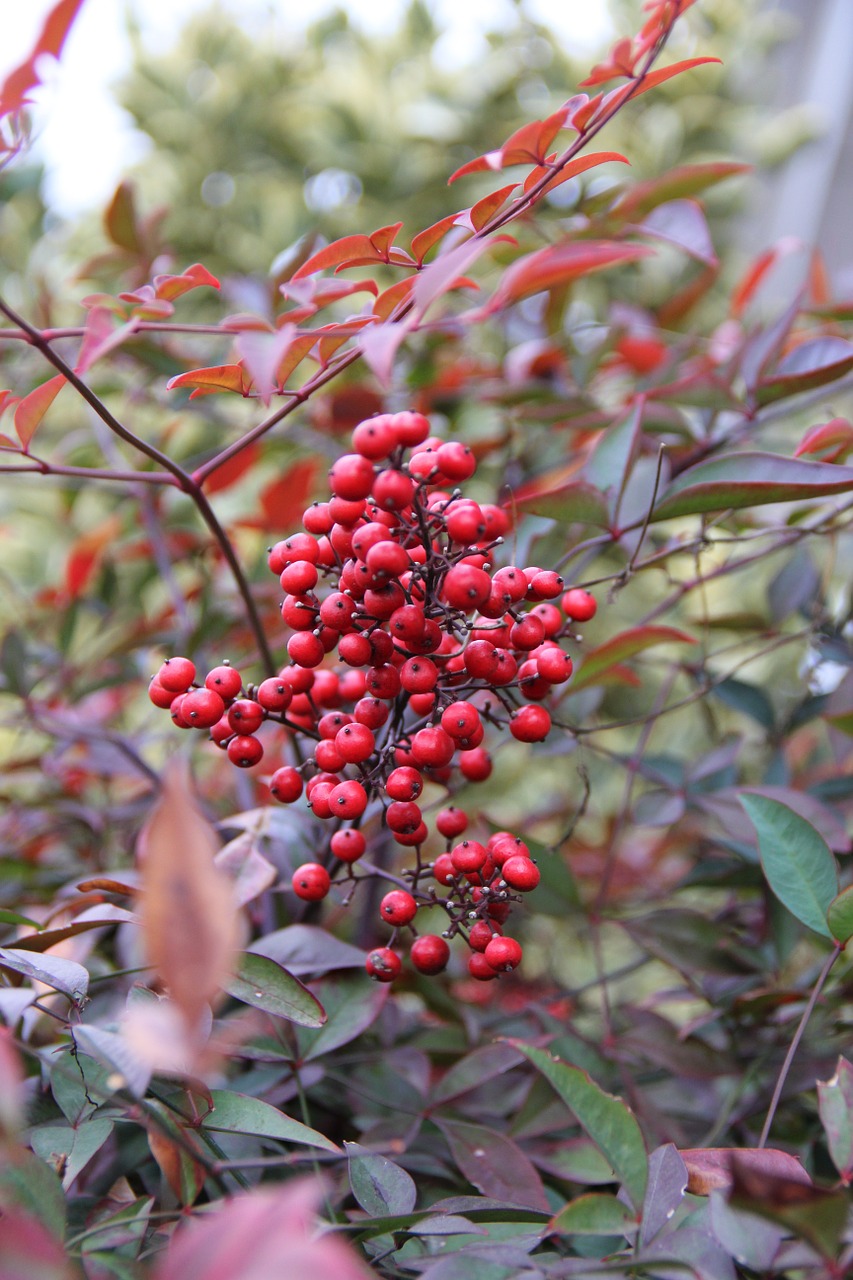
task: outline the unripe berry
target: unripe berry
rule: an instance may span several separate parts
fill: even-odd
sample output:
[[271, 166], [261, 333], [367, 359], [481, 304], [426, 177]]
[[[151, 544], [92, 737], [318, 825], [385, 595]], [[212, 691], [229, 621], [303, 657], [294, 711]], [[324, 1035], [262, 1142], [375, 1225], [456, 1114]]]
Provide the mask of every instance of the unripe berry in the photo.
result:
[[412, 945], [410, 953], [412, 963], [419, 972], [428, 975], [433, 975], [442, 971], [447, 965], [450, 955], [450, 948], [446, 940], [438, 935], [427, 934], [418, 937]]
[[380, 914], [386, 922], [394, 926], [402, 926], [412, 922], [417, 912], [417, 904], [415, 898], [405, 890], [395, 889], [384, 896], [380, 904]]
[[328, 871], [321, 865], [316, 863], [306, 863], [297, 868], [293, 875], [292, 890], [297, 896], [306, 901], [320, 901], [328, 894], [330, 887], [330, 879]]
[[376, 980], [385, 983], [389, 983], [399, 976], [402, 969], [402, 963], [399, 956], [392, 949], [387, 948], [376, 948], [367, 955], [365, 966], [367, 973]]

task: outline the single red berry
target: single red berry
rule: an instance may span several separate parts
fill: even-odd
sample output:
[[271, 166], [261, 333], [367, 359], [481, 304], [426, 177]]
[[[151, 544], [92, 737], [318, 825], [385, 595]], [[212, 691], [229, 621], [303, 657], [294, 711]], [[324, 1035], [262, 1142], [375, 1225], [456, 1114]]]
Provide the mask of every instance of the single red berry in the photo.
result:
[[477, 708], [467, 701], [460, 700], [447, 707], [441, 715], [441, 727], [455, 740], [468, 739], [481, 725], [480, 717]]
[[509, 726], [512, 736], [520, 741], [530, 743], [542, 741], [547, 737], [551, 727], [551, 718], [549, 712], [543, 707], [539, 705], [529, 705], [523, 707], [512, 715]]
[[366, 674], [365, 686], [367, 693], [384, 701], [389, 701], [395, 699], [401, 688], [400, 676], [397, 668], [387, 662], [381, 665], [369, 668]]
[[519, 838], [509, 833], [498, 833], [489, 840], [488, 850], [496, 866], [500, 868], [511, 857], [519, 855], [529, 859], [530, 853], [528, 846]]
[[389, 775], [385, 784], [385, 791], [394, 801], [413, 801], [420, 795], [423, 789], [423, 775], [417, 770], [408, 766], [404, 766], [394, 769]]
[[411, 477], [403, 471], [388, 469], [380, 473], [373, 482], [371, 495], [376, 506], [382, 510], [392, 512], [403, 511], [411, 502], [414, 495], [415, 486]]
[[293, 875], [292, 890], [300, 898], [307, 901], [320, 901], [328, 894], [331, 884], [329, 873], [322, 865], [315, 863], [306, 863], [297, 868]]
[[520, 964], [522, 957], [522, 947], [515, 939], [501, 936], [493, 938], [486, 947], [484, 953], [486, 960], [496, 971], [508, 971], [514, 969]]
[[319, 577], [317, 568], [311, 561], [301, 560], [285, 567], [280, 574], [280, 584], [283, 590], [289, 593], [302, 593], [312, 590], [316, 585]]
[[355, 780], [347, 780], [336, 785], [332, 790], [329, 797], [329, 804], [332, 815], [349, 819], [359, 818], [365, 811], [368, 801], [367, 793], [362, 784]]
[[194, 663], [188, 658], [177, 656], [165, 660], [159, 670], [156, 677], [161, 687], [173, 693], [182, 693], [189, 689], [196, 675], [196, 669]]
[[154, 705], [161, 709], [169, 709], [176, 697], [182, 696], [166, 689], [160, 684], [156, 676], [149, 682], [148, 693], [149, 698]]
[[435, 879], [441, 884], [447, 886], [452, 884], [457, 874], [456, 870], [449, 854], [442, 854], [434, 860], [433, 869], [433, 874]]
[[450, 763], [455, 750], [454, 740], [439, 726], [428, 726], [414, 734], [411, 745], [412, 755], [418, 765], [425, 767], [441, 767]]
[[487, 861], [487, 852], [484, 846], [477, 841], [465, 840], [454, 847], [450, 855], [454, 867], [457, 872], [465, 874], [480, 871]]
[[536, 888], [540, 881], [541, 876], [538, 867], [529, 858], [516, 854], [506, 860], [501, 868], [501, 876], [508, 886], [522, 892], [527, 892]]
[[[329, 510], [328, 502], [314, 502], [303, 514], [302, 521], [305, 529], [312, 535], [319, 536], [328, 534], [334, 522]], [[275, 572], [281, 572], [280, 568], [274, 570], [271, 562], [270, 567]], [[274, 547], [270, 554], [272, 558]]]
[[361, 454], [346, 454], [337, 459], [329, 472], [329, 487], [334, 496], [350, 501], [357, 501], [365, 498], [370, 493], [375, 477], [373, 463]]
[[392, 424], [397, 443], [409, 448], [419, 445], [430, 436], [430, 422], [423, 414], [412, 411], [403, 411], [392, 415]]
[[417, 903], [414, 897], [405, 890], [395, 889], [385, 895], [380, 904], [380, 914], [385, 921], [394, 926], [402, 926], [412, 922], [417, 912]]
[[462, 751], [458, 758], [459, 768], [465, 778], [472, 782], [481, 782], [486, 780], [491, 774], [493, 766], [490, 754], [483, 747], [477, 747], [471, 750]]
[[228, 721], [235, 733], [244, 734], [253, 734], [264, 721], [264, 712], [262, 707], [252, 699], [244, 698], [235, 700], [228, 712]]
[[488, 574], [483, 570], [467, 564], [459, 563], [447, 571], [442, 586], [442, 594], [449, 606], [469, 612], [478, 608], [488, 600], [492, 584]]
[[375, 949], [367, 955], [365, 966], [367, 973], [378, 982], [389, 983], [399, 976], [402, 969], [402, 963], [399, 956], [389, 948], [385, 947]]
[[416, 695], [426, 693], [432, 690], [438, 682], [439, 674], [437, 667], [428, 657], [421, 656], [409, 658], [400, 669], [400, 679], [402, 688], [408, 692]]
[[412, 801], [394, 801], [387, 809], [385, 815], [386, 824], [390, 830], [396, 834], [412, 834], [419, 829], [422, 819], [422, 813], [420, 807]]
[[181, 714], [184, 720], [195, 728], [210, 728], [221, 718], [225, 710], [225, 702], [219, 694], [206, 688], [194, 690], [184, 696], [181, 706]]
[[326, 772], [337, 773], [343, 769], [346, 763], [338, 751], [334, 741], [323, 739], [314, 746], [314, 757], [319, 768]]
[[539, 570], [529, 581], [528, 599], [539, 600], [555, 599], [564, 589], [564, 583], [562, 577], [554, 571], [548, 570]]
[[597, 603], [594, 597], [588, 592], [581, 588], [572, 588], [563, 595], [561, 602], [562, 609], [568, 617], [576, 621], [587, 621], [596, 615]]
[[386, 702], [372, 696], [367, 696], [359, 699], [353, 709], [353, 716], [355, 721], [366, 726], [374, 731], [380, 728], [387, 720], [390, 713], [390, 709]]
[[261, 707], [270, 712], [284, 712], [289, 706], [293, 697], [293, 691], [290, 685], [278, 677], [269, 677], [261, 683], [256, 693], [257, 701]]
[[334, 740], [335, 746], [344, 761], [351, 764], [361, 763], [370, 758], [375, 748], [375, 739], [373, 731], [364, 724], [354, 721], [343, 726], [337, 733]]
[[380, 414], [358, 424], [352, 432], [352, 444], [355, 451], [374, 461], [380, 460], [388, 456], [397, 444], [397, 435], [394, 427], [393, 414]]
[[469, 928], [468, 943], [473, 951], [484, 952], [488, 945], [496, 935], [496, 929], [499, 934], [499, 926], [494, 926], [486, 920], [478, 920]]
[[405, 847], [416, 847], [421, 845], [425, 842], [429, 835], [429, 831], [424, 821], [421, 821], [413, 831], [396, 831], [392, 832], [395, 842]]
[[410, 953], [412, 963], [417, 970], [423, 974], [432, 975], [439, 973], [446, 967], [450, 956], [450, 947], [445, 939], [437, 935], [426, 934], [418, 937], [412, 945]]
[[227, 755], [232, 764], [240, 768], [250, 768], [259, 762], [263, 756], [263, 747], [258, 738], [250, 735], [237, 735], [230, 740], [227, 749]]
[[275, 798], [283, 803], [292, 803], [302, 794], [303, 786], [302, 777], [296, 769], [290, 766], [283, 766], [274, 772], [269, 782], [270, 791]]
[[184, 729], [190, 729], [194, 727], [192, 723], [184, 718], [182, 711], [183, 704], [186, 700], [187, 694], [172, 695], [172, 699], [169, 709], [171, 718], [176, 727]]
[[458, 441], [450, 441], [441, 445], [437, 451], [437, 462], [444, 476], [450, 481], [455, 484], [465, 481], [473, 475], [476, 469], [476, 460], [470, 448]]
[[335, 857], [344, 862], [351, 863], [357, 860], [366, 850], [366, 840], [362, 832], [353, 828], [345, 828], [333, 834], [330, 843], [331, 851]]
[[550, 683], [557, 684], [567, 681], [571, 676], [573, 669], [572, 658], [558, 647], [543, 647], [535, 658], [538, 674]]
[[434, 824], [441, 835], [449, 839], [456, 838], [466, 830], [468, 825], [468, 817], [464, 810], [453, 806], [439, 811]]
[[226, 702], [239, 696], [242, 686], [242, 678], [239, 672], [228, 665], [224, 664], [214, 668], [206, 675], [204, 683], [207, 688], [216, 691]]
[[469, 958], [468, 963], [469, 972], [472, 977], [480, 981], [489, 981], [498, 977], [498, 973], [487, 961], [484, 954], [475, 951]]
[[309, 669], [318, 666], [326, 653], [320, 639], [310, 631], [304, 629], [291, 636], [287, 643], [287, 651], [290, 658], [295, 664]]

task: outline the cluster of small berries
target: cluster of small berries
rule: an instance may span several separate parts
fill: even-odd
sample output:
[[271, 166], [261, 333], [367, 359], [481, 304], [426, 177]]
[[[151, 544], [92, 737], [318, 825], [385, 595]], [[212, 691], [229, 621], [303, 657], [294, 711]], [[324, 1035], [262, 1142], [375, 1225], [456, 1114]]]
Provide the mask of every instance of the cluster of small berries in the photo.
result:
[[[284, 727], [297, 763], [278, 766], [268, 780], [272, 796], [286, 804], [305, 796], [315, 817], [333, 821], [326, 857], [297, 868], [291, 888], [303, 901], [320, 901], [335, 881], [360, 879], [353, 869], [368, 847], [361, 825], [375, 813], [396, 844], [412, 849], [415, 865], [397, 877], [361, 862], [362, 874], [380, 874], [399, 885], [382, 899], [379, 916], [395, 930], [390, 944], [368, 954], [366, 968], [378, 981], [392, 981], [401, 971], [395, 932], [410, 928], [420, 907], [442, 906], [449, 922], [442, 935], [416, 935], [410, 953], [414, 968], [429, 975], [443, 970], [450, 955], [447, 939], [461, 933], [471, 949], [469, 971], [484, 981], [519, 965], [522, 947], [500, 930], [515, 900], [539, 883], [539, 871], [524, 842], [509, 832], [497, 832], [486, 843], [464, 838], [469, 816], [456, 806], [440, 810], [434, 824], [447, 849], [431, 863], [421, 857], [430, 831], [418, 801], [426, 782], [452, 786], [455, 770], [470, 783], [488, 779], [493, 765], [485, 743], [487, 727], [504, 728], [526, 744], [545, 740], [553, 721], [543, 701], [572, 675], [572, 659], [561, 645], [575, 623], [594, 616], [596, 600], [580, 587], [567, 590], [559, 573], [534, 567], [494, 566], [494, 557], [511, 525], [505, 509], [464, 498], [456, 486], [473, 476], [477, 462], [468, 446], [431, 437], [429, 419], [415, 411], [378, 415], [357, 425], [352, 438], [353, 452], [338, 459], [329, 472], [330, 501], [314, 503], [303, 515], [303, 529], [271, 547], [268, 564], [285, 591], [281, 616], [289, 630], [287, 666], [257, 686], [244, 687], [241, 674], [227, 664], [213, 668], [197, 686], [194, 664], [185, 657], [168, 658], [150, 684], [154, 705], [168, 709], [177, 727], [205, 729], [238, 768], [256, 765], [265, 752], [256, 730], [269, 721]], [[311, 758], [298, 763], [310, 742]]]

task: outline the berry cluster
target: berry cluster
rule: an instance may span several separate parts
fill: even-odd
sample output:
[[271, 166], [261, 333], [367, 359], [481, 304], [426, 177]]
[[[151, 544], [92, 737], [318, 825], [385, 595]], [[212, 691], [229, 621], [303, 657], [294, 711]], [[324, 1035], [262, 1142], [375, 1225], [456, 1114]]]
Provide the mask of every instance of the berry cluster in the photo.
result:
[[[152, 681], [149, 695], [182, 728], [203, 728], [238, 768], [255, 766], [265, 753], [257, 732], [268, 721], [284, 727], [294, 762], [277, 767], [268, 781], [274, 799], [292, 804], [304, 794], [314, 816], [331, 824], [326, 855], [295, 870], [292, 891], [308, 903], [322, 900], [335, 882], [379, 874], [395, 885], [380, 902], [380, 916], [394, 931], [390, 944], [368, 954], [366, 970], [379, 981], [393, 981], [403, 966], [393, 945], [401, 928], [414, 934], [410, 961], [421, 974], [439, 973], [450, 958], [447, 939], [460, 934], [470, 947], [469, 971], [484, 981], [520, 964], [521, 946], [501, 931], [514, 902], [539, 883], [539, 871], [522, 839], [500, 831], [484, 842], [466, 837], [470, 817], [459, 807], [441, 808], [433, 823], [447, 850], [430, 862], [421, 853], [430, 831], [418, 800], [427, 782], [451, 787], [456, 776], [473, 783], [488, 778], [493, 765], [485, 743], [488, 728], [508, 728], [511, 735], [526, 744], [545, 740], [553, 722], [543, 701], [572, 675], [572, 660], [561, 644], [574, 623], [594, 616], [595, 599], [579, 587], [567, 590], [556, 571], [493, 563], [511, 523], [503, 508], [466, 499], [456, 487], [475, 473], [475, 457], [464, 444], [431, 437], [429, 419], [416, 412], [377, 415], [354, 428], [351, 453], [338, 458], [329, 473], [330, 501], [314, 503], [303, 515], [303, 529], [270, 548], [268, 564], [285, 593], [280, 614], [289, 631], [287, 665], [257, 686], [244, 687], [241, 675], [226, 663], [210, 670], [198, 686], [194, 664], [184, 657], [168, 658]], [[360, 860], [368, 848], [362, 825], [377, 817], [394, 842], [413, 851], [414, 864], [398, 876]], [[442, 906], [448, 921], [442, 935], [417, 935], [413, 923], [420, 908]]]

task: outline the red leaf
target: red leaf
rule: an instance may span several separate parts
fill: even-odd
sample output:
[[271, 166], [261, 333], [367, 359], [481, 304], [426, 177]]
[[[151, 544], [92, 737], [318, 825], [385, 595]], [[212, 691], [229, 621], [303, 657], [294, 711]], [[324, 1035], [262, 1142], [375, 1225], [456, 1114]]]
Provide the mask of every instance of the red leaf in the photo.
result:
[[137, 319], [132, 319], [127, 323], [120, 326], [114, 325], [115, 313], [111, 308], [104, 306], [94, 306], [88, 311], [83, 338], [75, 367], [75, 372], [82, 375], [98, 360], [133, 335], [137, 326]]
[[189, 371], [171, 378], [165, 386], [169, 390], [181, 387], [191, 387], [201, 389], [193, 393], [192, 399], [197, 395], [220, 391], [233, 391], [247, 397], [251, 386], [244, 372], [240, 363], [227, 365], [208, 367]]
[[810, 1186], [811, 1179], [805, 1169], [793, 1155], [777, 1149], [712, 1148], [708, 1149], [681, 1149], [679, 1153], [688, 1171], [688, 1193], [707, 1196], [714, 1188], [729, 1188], [733, 1181], [732, 1163], [735, 1158], [740, 1168]]
[[298, 523], [304, 510], [310, 503], [320, 466], [314, 458], [308, 458], [294, 463], [287, 472], [262, 490], [259, 501], [263, 518], [261, 522], [262, 527], [286, 529]]
[[64, 374], [58, 374], [32, 391], [19, 402], [14, 414], [14, 425], [24, 451], [28, 450], [31, 440], [43, 417], [66, 381]]
[[383, 257], [387, 256], [403, 224], [401, 221], [381, 228], [370, 234], [369, 238], [370, 242], [373, 246]]
[[120, 522], [117, 516], [109, 519], [76, 540], [71, 549], [66, 563], [65, 576], [65, 592], [69, 598], [76, 599], [82, 595], [89, 583], [105, 547], [115, 541], [120, 531]]
[[825, 337], [802, 343], [786, 355], [771, 376], [761, 380], [755, 389], [755, 399], [762, 406], [777, 400], [808, 391], [835, 381], [853, 368], [853, 344], [841, 338]]
[[344, 237], [330, 244], [313, 255], [294, 273], [293, 280], [298, 280], [317, 271], [332, 267], [339, 269], [361, 262], [367, 264], [384, 262], [385, 258], [376, 248], [367, 235], [356, 234]]
[[518, 183], [513, 183], [498, 190], [484, 197], [473, 205], [470, 211], [470, 222], [472, 229], [478, 232], [503, 205], [509, 196], [517, 187]]
[[45, 54], [58, 59], [71, 26], [84, 0], [59, 0], [47, 16], [33, 50], [27, 59], [9, 73], [0, 89], [0, 116], [19, 111], [25, 105], [29, 91], [42, 82], [37, 70], [38, 59]]
[[381, 319], [386, 319], [397, 306], [408, 297], [412, 290], [415, 280], [415, 276], [409, 276], [397, 282], [378, 295], [372, 308], [373, 314]]
[[506, 271], [498, 288], [486, 308], [487, 314], [528, 295], [568, 283], [581, 276], [648, 256], [653, 251], [645, 247], [601, 241], [579, 241], [550, 246], [519, 259]]
[[392, 378], [394, 359], [400, 345], [410, 331], [410, 326], [404, 322], [379, 324], [368, 329], [362, 334], [359, 345], [366, 363], [376, 377], [383, 386], [389, 386]]
[[278, 383], [277, 372], [280, 365], [285, 358], [295, 336], [295, 326], [286, 323], [280, 330], [272, 333], [246, 330], [240, 333], [236, 339], [236, 348], [241, 359], [264, 403], [268, 403], [273, 391], [277, 389]]
[[426, 253], [439, 242], [455, 223], [458, 215], [452, 213], [413, 237], [411, 244], [411, 250], [417, 261], [418, 265], [422, 264]]
[[803, 247], [802, 241], [790, 235], [781, 239], [770, 248], [759, 255], [752, 263], [732, 292], [730, 304], [730, 314], [735, 318], [740, 318], [765, 277], [780, 260]]
[[833, 450], [822, 460], [836, 462], [842, 460], [853, 448], [853, 426], [848, 419], [835, 418], [826, 423], [815, 425], [808, 430], [794, 452], [794, 457], [799, 457], [805, 454], [821, 453], [825, 450]]
[[[560, 169], [544, 189], [550, 191], [579, 174], [603, 163], [614, 161], [629, 164], [627, 158], [619, 153], [613, 152], [601, 152], [576, 157]], [[549, 172], [547, 167], [540, 166], [533, 170], [525, 180], [523, 189], [526, 193]]]
[[220, 289], [220, 282], [200, 263], [194, 263], [179, 275], [159, 275], [155, 277], [153, 282], [157, 299], [162, 300], [173, 301], [184, 294], [198, 287], [207, 286]]
[[631, 629], [620, 634], [589, 652], [574, 677], [571, 687], [572, 692], [584, 687], [598, 683], [608, 670], [647, 649], [660, 644], [683, 643], [696, 644], [695, 638], [682, 631], [668, 626], [648, 626]]
[[637, 97], [674, 77], [700, 65], [712, 63], [722, 64], [722, 59], [709, 56], [705, 56], [686, 60], [652, 71], [645, 76], [639, 89], [634, 92], [632, 97]]
[[674, 199], [698, 194], [709, 187], [729, 177], [740, 175], [751, 171], [751, 166], [729, 162], [711, 162], [707, 163], [681, 166], [671, 170], [661, 177], [637, 184], [622, 197], [612, 212], [628, 220], [638, 219], [657, 206]]
[[260, 446], [256, 443], [252, 443], [216, 468], [204, 481], [204, 487], [208, 495], [225, 490], [237, 482], [256, 462], [260, 455]]

